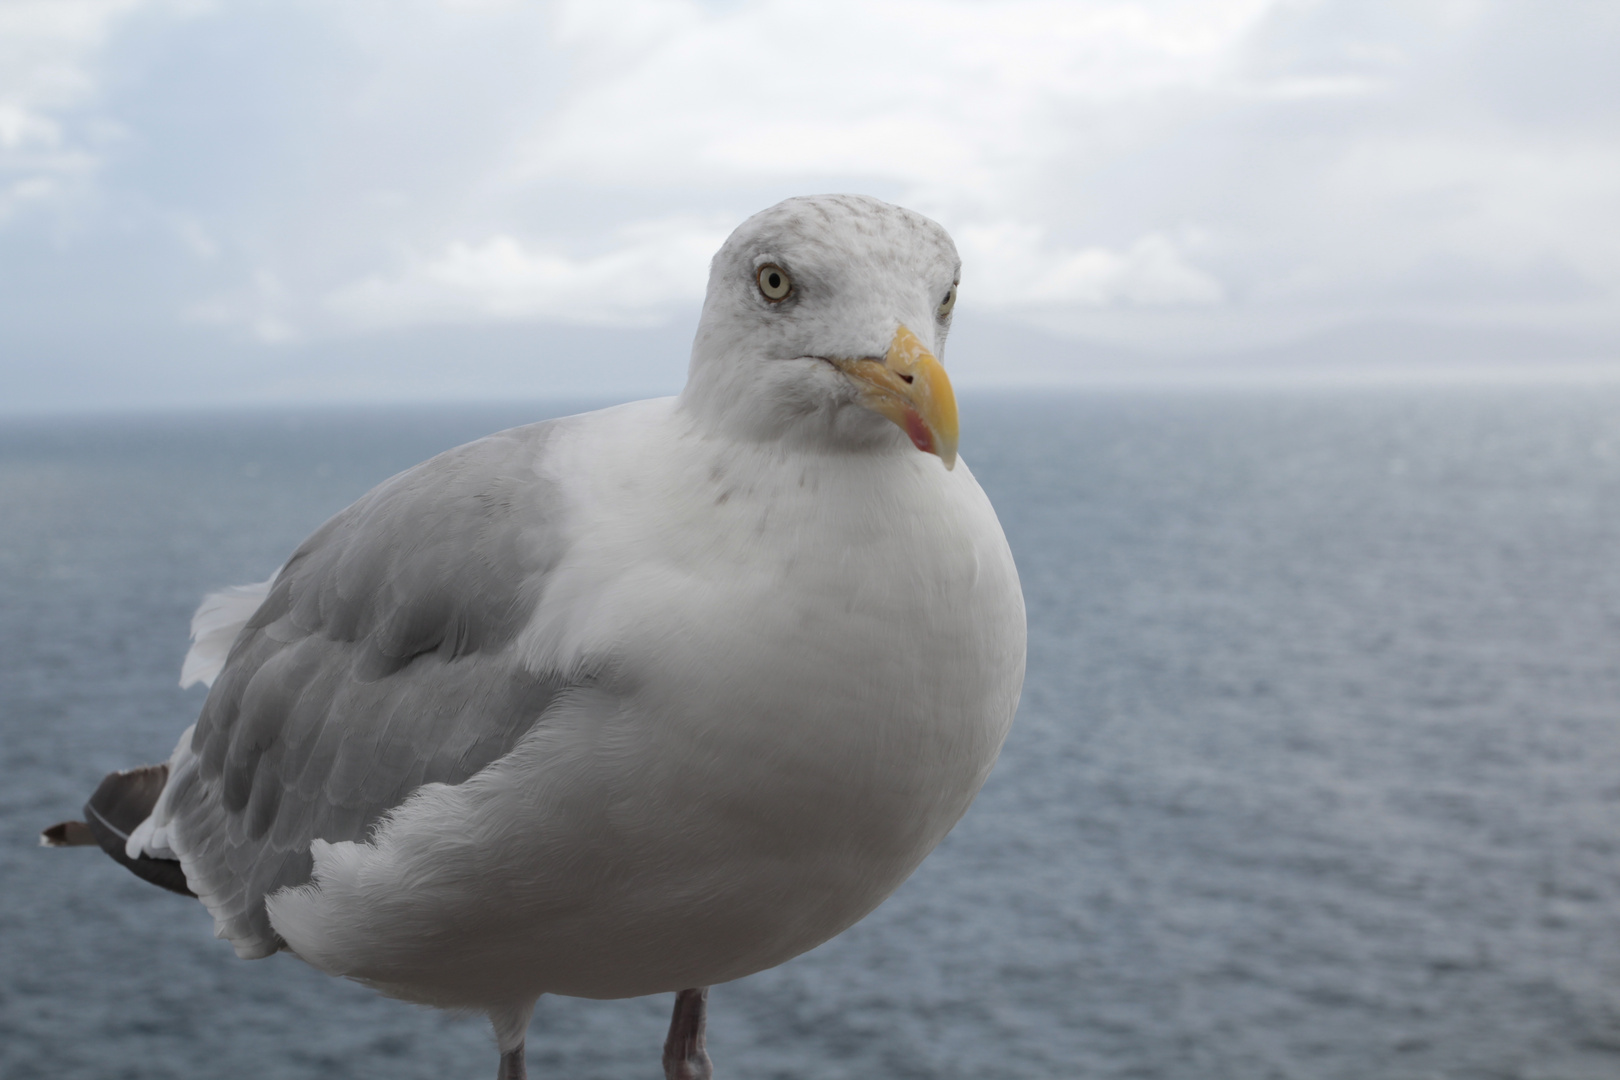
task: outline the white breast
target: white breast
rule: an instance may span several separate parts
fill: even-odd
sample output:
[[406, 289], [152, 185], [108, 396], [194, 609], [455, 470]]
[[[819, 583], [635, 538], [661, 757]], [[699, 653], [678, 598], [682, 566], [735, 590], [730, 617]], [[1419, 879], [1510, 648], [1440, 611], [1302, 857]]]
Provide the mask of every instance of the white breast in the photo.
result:
[[[580, 685], [508, 757], [460, 787], [423, 789], [368, 845], [321, 845], [316, 886], [272, 899], [274, 924], [299, 954], [321, 967], [384, 984], [392, 993], [437, 1003], [478, 1006], [498, 995], [549, 992], [612, 998], [710, 984], [770, 967], [819, 944], [866, 914], [904, 880], [963, 813], [989, 771], [1015, 710], [1024, 666], [1024, 612], [1011, 556], [991, 508], [964, 464], [948, 474], [933, 456], [784, 456], [779, 450], [696, 441], [653, 403], [620, 414], [559, 462], [577, 532], [520, 647], [535, 668], [572, 671]], [[455, 926], [455, 948], [431, 945]]]

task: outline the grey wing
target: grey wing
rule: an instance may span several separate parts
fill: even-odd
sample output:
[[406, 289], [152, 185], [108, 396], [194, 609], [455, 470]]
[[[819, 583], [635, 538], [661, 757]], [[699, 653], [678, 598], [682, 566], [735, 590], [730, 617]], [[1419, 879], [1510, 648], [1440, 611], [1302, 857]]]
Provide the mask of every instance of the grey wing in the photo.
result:
[[558, 421], [507, 432], [452, 450], [385, 482], [322, 526], [292, 556], [239, 636], [203, 707], [187, 754], [165, 792], [170, 830], [190, 883], [243, 956], [267, 955], [283, 945], [266, 916], [264, 897], [280, 888], [310, 880], [312, 840], [363, 840], [373, 825], [424, 783], [460, 783], [514, 747], [562, 687], [556, 678], [527, 671], [513, 656], [515, 639], [539, 603], [546, 577], [566, 544], [557, 492], [535, 470]]

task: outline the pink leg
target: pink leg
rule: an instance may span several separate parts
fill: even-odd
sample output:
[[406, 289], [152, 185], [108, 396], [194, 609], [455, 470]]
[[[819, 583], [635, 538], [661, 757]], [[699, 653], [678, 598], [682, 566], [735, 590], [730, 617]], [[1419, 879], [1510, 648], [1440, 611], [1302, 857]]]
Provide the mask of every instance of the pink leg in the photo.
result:
[[706, 1010], [708, 987], [680, 991], [676, 998], [670, 1027], [663, 1054], [663, 1063], [666, 1080], [712, 1080], [712, 1065], [705, 1048]]
[[522, 1042], [515, 1049], [502, 1053], [501, 1056], [496, 1080], [527, 1080], [525, 1053], [525, 1047]]

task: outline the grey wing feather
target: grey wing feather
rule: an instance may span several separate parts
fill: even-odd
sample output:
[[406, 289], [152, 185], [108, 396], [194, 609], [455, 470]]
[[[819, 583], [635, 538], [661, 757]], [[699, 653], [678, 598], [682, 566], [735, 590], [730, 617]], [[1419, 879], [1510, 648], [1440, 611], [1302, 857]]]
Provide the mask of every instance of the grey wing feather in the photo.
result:
[[190, 882], [242, 955], [268, 955], [282, 945], [269, 922], [263, 898], [280, 888], [309, 881], [311, 840], [363, 840], [380, 818], [425, 783], [460, 783], [509, 751], [535, 723], [561, 687], [560, 679], [527, 671], [513, 656], [514, 641], [538, 605], [547, 575], [566, 544], [558, 495], [535, 466], [560, 421], [505, 432], [452, 450], [385, 482], [322, 526], [295, 552], [234, 644], [196, 724], [189, 763], [172, 777], [166, 797]]

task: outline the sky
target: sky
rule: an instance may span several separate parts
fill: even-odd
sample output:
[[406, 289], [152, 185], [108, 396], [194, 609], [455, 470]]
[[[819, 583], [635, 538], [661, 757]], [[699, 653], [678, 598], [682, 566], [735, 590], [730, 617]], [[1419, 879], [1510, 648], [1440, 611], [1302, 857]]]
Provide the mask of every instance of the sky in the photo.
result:
[[865, 192], [929, 214], [952, 232], [965, 263], [947, 364], [963, 387], [1271, 376], [1620, 372], [1620, 3], [1464, 0], [857, 0], [589, 0], [543, 3], [490, 0], [0, 0], [0, 413], [238, 404], [637, 396], [680, 388], [712, 253], [736, 223], [785, 196], [829, 191]]

